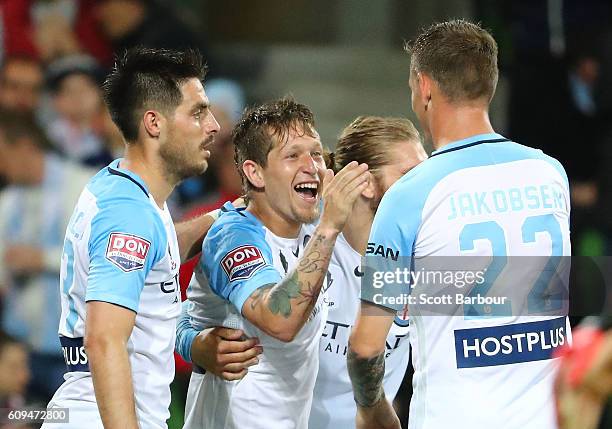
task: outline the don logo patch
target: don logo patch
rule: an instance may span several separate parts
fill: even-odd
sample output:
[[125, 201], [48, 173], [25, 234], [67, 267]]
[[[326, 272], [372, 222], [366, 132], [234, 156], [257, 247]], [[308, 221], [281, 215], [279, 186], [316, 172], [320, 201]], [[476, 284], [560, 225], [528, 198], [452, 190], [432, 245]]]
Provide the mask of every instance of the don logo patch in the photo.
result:
[[244, 245], [236, 248], [227, 253], [221, 260], [221, 264], [230, 281], [249, 279], [257, 270], [266, 265], [265, 259], [264, 259], [260, 250], [256, 247], [252, 245]]
[[125, 272], [128, 272], [143, 269], [146, 258], [151, 244], [149, 241], [135, 235], [122, 233], [111, 233], [106, 252], [106, 259]]

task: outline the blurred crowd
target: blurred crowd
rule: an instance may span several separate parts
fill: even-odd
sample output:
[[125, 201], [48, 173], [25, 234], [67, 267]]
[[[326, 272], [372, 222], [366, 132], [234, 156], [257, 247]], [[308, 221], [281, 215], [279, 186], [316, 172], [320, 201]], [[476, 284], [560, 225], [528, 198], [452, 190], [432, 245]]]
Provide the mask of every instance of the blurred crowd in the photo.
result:
[[[217, 74], [204, 37], [177, 18], [172, 2], [149, 0], [0, 0], [0, 407], [21, 405], [24, 400], [44, 405], [61, 382], [65, 368], [57, 333], [59, 318], [59, 275], [64, 233], [78, 195], [92, 174], [122, 154], [123, 140], [105, 108], [100, 87], [116, 53], [135, 45], [175, 48], [193, 47], [203, 51], [212, 71], [204, 86], [221, 129], [214, 145], [210, 169], [204, 176], [184, 181], [169, 201], [176, 220], [219, 207], [223, 202], [237, 198], [241, 192], [240, 179], [234, 165], [230, 131], [248, 101], [240, 84]], [[475, 10], [486, 26], [494, 29], [502, 46], [501, 68], [509, 83], [507, 136], [558, 158], [567, 169], [572, 189], [572, 238], [575, 254], [607, 254], [612, 243], [612, 175], [607, 169], [612, 156], [612, 27], [609, 22], [612, 11], [609, 2], [592, 0], [570, 1], [521, 0], [501, 2], [491, 9], [492, 2], [474, 0]], [[181, 268], [181, 284], [187, 285], [194, 261]], [[564, 4], [558, 18], [551, 4]]]
[[510, 2], [500, 2], [500, 12], [505, 19], [506, 46], [501, 47], [501, 64], [509, 82], [508, 117], [508, 136], [523, 144], [539, 148], [562, 162], [570, 180], [572, 196], [572, 234], [573, 254], [603, 255], [610, 254], [612, 227], [612, 175], [608, 169], [612, 154], [612, 26], [609, 19], [612, 14], [612, 5], [609, 1], [595, 0], [557, 0], [539, 1], [519, 0]]
[[[0, 379], [0, 408], [17, 407], [27, 403], [45, 405], [62, 381], [65, 367], [57, 332], [60, 314], [59, 277], [64, 233], [78, 196], [90, 177], [112, 160], [121, 156], [125, 143], [104, 106], [101, 85], [112, 63], [113, 54], [135, 45], [174, 48], [196, 48], [206, 53], [205, 41], [180, 20], [170, 8], [159, 2], [143, 0], [1, 0], [0, 5]], [[186, 181], [177, 189], [170, 201], [175, 219], [214, 209], [224, 202], [237, 198], [241, 189], [240, 179], [234, 165], [230, 131], [245, 106], [245, 97], [240, 84], [213, 73], [206, 80], [206, 91], [223, 131], [218, 135], [213, 149], [212, 164], [206, 175]], [[183, 287], [188, 283], [195, 260], [182, 269]], [[215, 67], [208, 58], [210, 70]]]

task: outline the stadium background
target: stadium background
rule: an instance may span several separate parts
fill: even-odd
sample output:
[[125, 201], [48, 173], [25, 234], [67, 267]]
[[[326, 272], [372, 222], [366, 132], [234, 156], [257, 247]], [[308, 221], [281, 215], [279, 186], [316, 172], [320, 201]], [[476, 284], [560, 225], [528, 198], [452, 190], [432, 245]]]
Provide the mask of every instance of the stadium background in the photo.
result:
[[[170, 198], [175, 220], [215, 207], [238, 194], [241, 188], [233, 166], [228, 132], [244, 106], [290, 93], [313, 109], [324, 145], [333, 148], [337, 133], [357, 115], [412, 116], [408, 83], [409, 58], [401, 46], [421, 28], [434, 21], [458, 16], [477, 21], [492, 31], [500, 47], [500, 80], [490, 113], [496, 131], [524, 144], [537, 147], [558, 158], [566, 166], [572, 187], [572, 227], [573, 255], [608, 256], [612, 229], [612, 177], [607, 168], [612, 151], [612, 5], [607, 0], [261, 0], [257, 1], [165, 0], [0, 0], [0, 108], [32, 112], [52, 146], [39, 149], [46, 155], [54, 152], [71, 165], [84, 165], [95, 170], [120, 153], [121, 143], [102, 106], [98, 88], [105, 73], [112, 64], [112, 52], [137, 44], [167, 47], [197, 47], [204, 52], [210, 68], [206, 87], [225, 132], [219, 135], [208, 174], [183, 183]], [[17, 268], [10, 251], [21, 244], [37, 248], [48, 258], [49, 243], [21, 243], [4, 230], [0, 236], [0, 296], [3, 303], [2, 328], [29, 345], [31, 387], [0, 393], [0, 403], [18, 397], [29, 403], [45, 403], [55, 380], [32, 383], [50, 362], [61, 362], [59, 344], [55, 353], [41, 346], [31, 331], [16, 329], [7, 316], [16, 298], [28, 322], [51, 325], [60, 308], [46, 304], [42, 318], [39, 302], [47, 303], [47, 288], [57, 288], [58, 259], [55, 266]], [[171, 428], [180, 426], [189, 367], [180, 364], [173, 393]], [[7, 174], [7, 160], [0, 160], [1, 198], [23, 183]], [[10, 97], [16, 90], [17, 98], [34, 95], [31, 105]], [[58, 200], [63, 191], [40, 185], [41, 193], [56, 192]], [[407, 382], [398, 401], [408, 401], [410, 387]], [[11, 217], [10, 207], [0, 215]]]

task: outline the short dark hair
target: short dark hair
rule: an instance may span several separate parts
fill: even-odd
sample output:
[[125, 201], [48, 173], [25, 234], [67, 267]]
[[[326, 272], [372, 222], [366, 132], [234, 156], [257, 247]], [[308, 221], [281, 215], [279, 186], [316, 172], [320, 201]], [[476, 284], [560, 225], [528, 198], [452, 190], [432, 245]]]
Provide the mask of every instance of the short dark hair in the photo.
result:
[[181, 51], [139, 47], [128, 50], [116, 58], [115, 65], [103, 84], [104, 98], [107, 104], [112, 119], [122, 133], [127, 142], [133, 142], [137, 139], [138, 133], [139, 116], [147, 109], [158, 109], [165, 113], [173, 112], [182, 100], [180, 85], [190, 78], [204, 79], [207, 69], [201, 54], [197, 50], [191, 49]]
[[276, 137], [278, 142], [285, 142], [291, 132], [300, 132], [311, 137], [316, 135], [314, 116], [312, 112], [306, 105], [297, 103], [290, 95], [282, 98], [253, 107], [245, 110], [241, 118], [234, 128], [232, 134], [232, 138], [235, 149], [234, 159], [242, 180], [243, 190], [246, 193], [253, 188], [242, 170], [242, 164], [247, 160], [252, 160], [264, 168], [267, 164], [267, 156], [274, 146], [274, 141], [271, 137]]
[[494, 94], [498, 79], [498, 71], [497, 58], [498, 50], [496, 42], [490, 33], [479, 25], [459, 19], [434, 24], [424, 30], [412, 41], [407, 42], [405, 48], [412, 56], [411, 68], [413, 72], [424, 72], [433, 78], [439, 86], [440, 90], [451, 102], [484, 99], [489, 103]]
[[45, 133], [35, 120], [33, 114], [24, 112], [20, 112], [7, 109], [0, 109], [0, 133], [6, 141], [6, 144], [13, 145], [18, 140], [25, 137], [29, 139], [42, 150], [50, 150], [54, 148], [50, 142]]

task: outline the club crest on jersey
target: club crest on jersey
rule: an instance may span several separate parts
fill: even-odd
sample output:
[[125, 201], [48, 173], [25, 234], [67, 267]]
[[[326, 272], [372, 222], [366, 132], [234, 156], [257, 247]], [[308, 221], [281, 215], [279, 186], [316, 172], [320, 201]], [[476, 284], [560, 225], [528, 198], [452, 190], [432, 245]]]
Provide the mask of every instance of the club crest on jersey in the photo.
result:
[[266, 265], [265, 259], [264, 259], [260, 250], [256, 247], [252, 245], [244, 245], [236, 248], [227, 253], [221, 260], [221, 264], [230, 281], [241, 280], [250, 278], [257, 270]]
[[106, 252], [106, 259], [125, 272], [128, 272], [143, 269], [147, 254], [150, 248], [151, 242], [135, 235], [122, 233], [111, 233]]

